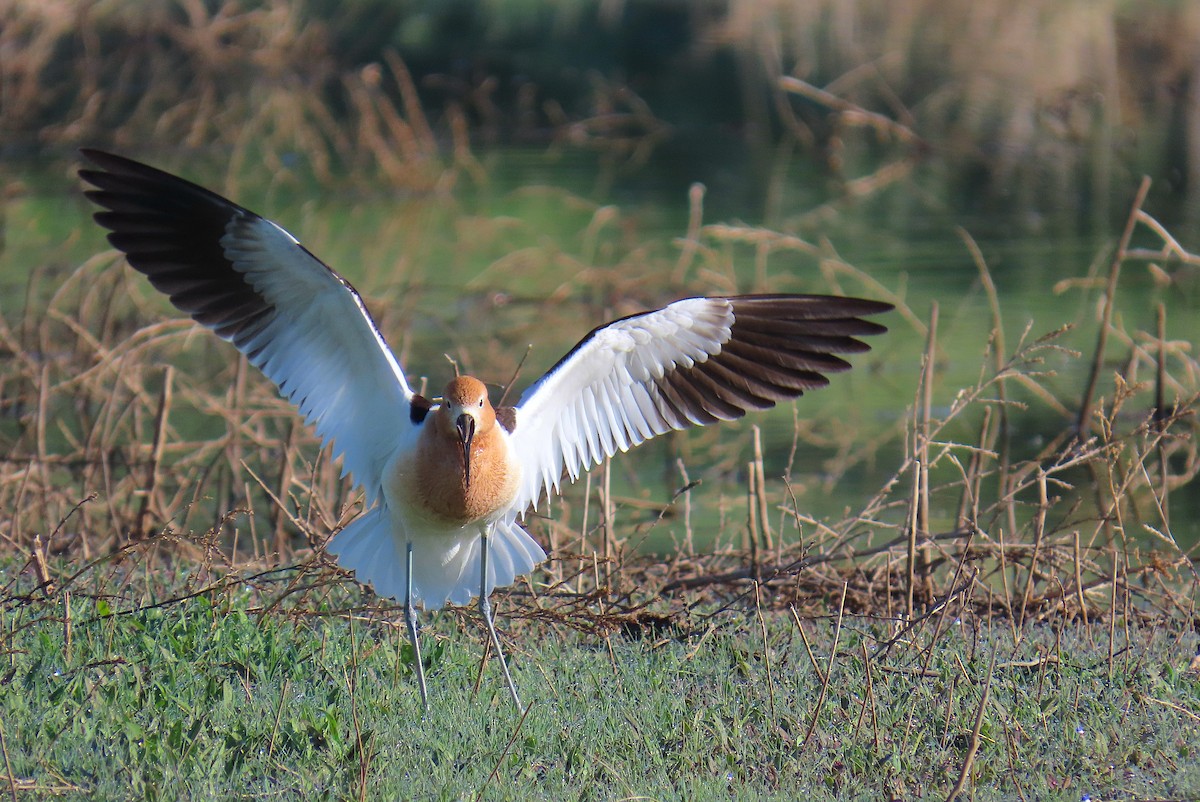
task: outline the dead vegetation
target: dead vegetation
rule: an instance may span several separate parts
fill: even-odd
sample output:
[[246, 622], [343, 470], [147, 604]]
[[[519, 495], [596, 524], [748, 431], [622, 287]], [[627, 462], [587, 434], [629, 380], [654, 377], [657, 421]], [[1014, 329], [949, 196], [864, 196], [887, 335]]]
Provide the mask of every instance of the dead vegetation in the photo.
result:
[[[773, 608], [807, 616], [852, 613], [895, 621], [896, 637], [967, 614], [1019, 624], [1028, 621], [1128, 622], [1136, 617], [1196, 620], [1195, 548], [1174, 538], [1169, 502], [1197, 473], [1195, 408], [1200, 376], [1188, 343], [1175, 341], [1161, 307], [1156, 331], [1127, 330], [1119, 317], [1121, 268], [1146, 263], [1168, 282], [1171, 271], [1200, 262], [1136, 202], [1106, 278], [1093, 350], [1074, 356], [1060, 344], [1060, 333], [1005, 332], [988, 265], [965, 233], [993, 312], [987, 350], [974, 386], [949, 387], [939, 381], [938, 308], [920, 311], [836, 256], [786, 230], [703, 223], [703, 187], [694, 189], [690, 225], [651, 290], [619, 261], [594, 270], [604, 232], [636, 230], [614, 207], [597, 207], [575, 253], [533, 248], [496, 262], [494, 271], [525, 263], [571, 266], [574, 276], [512, 315], [520, 324], [509, 339], [623, 305], [631, 295], [673, 294], [698, 277], [714, 289], [741, 285], [728, 267], [730, 247], [753, 248], [756, 292], [792, 288], [764, 267], [775, 253], [798, 252], [819, 262], [827, 283], [898, 303], [895, 327], [918, 335], [926, 345], [912, 363], [910, 414], [891, 434], [897, 459], [890, 479], [841, 520], [814, 520], [795, 499], [790, 477], [768, 475], [755, 428], [733, 445], [699, 435], [678, 447], [678, 493], [663, 503], [613, 496], [608, 467], [581, 483], [551, 517], [531, 525], [554, 554], [545, 571], [511, 591], [503, 608], [510, 616], [605, 633], [617, 630], [651, 637], [701, 631], [719, 611]], [[0, 605], [7, 609], [58, 594], [96, 595], [122, 610], [250, 589], [260, 594], [259, 610], [321, 615], [363, 611], [362, 598], [320, 551], [325, 539], [360, 510], [348, 484], [275, 390], [187, 320], [164, 319], [133, 276], [108, 253], [90, 259], [65, 278], [34, 273], [29, 298], [50, 300], [0, 324], [0, 539], [15, 568], [0, 587]], [[450, 188], [463, 174], [484, 182], [487, 173], [471, 151], [465, 108], [449, 104], [438, 122], [428, 120], [405, 64], [394, 54], [363, 70], [342, 71], [286, 3], [208, 12], [205, 3], [182, 3], [186, 24], [160, 10], [131, 22], [119, 6], [19, 3], [1, 35], [26, 56], [4, 72], [5, 121], [55, 116], [37, 135], [45, 145], [100, 138], [119, 147], [152, 130], [156, 139], [228, 152], [227, 193], [254, 162], [287, 176], [288, 152], [300, 152], [318, 180], [371, 175], [394, 187], [423, 191]], [[595, 117], [575, 121], [543, 108], [555, 124], [557, 146], [601, 148], [612, 168], [644, 161], [666, 130], [633, 91], [597, 84]], [[847, 127], [862, 126], [905, 146], [879, 170], [848, 182], [847, 202], [868, 196], [914, 170], [925, 145], [902, 114], [882, 115], [795, 77], [780, 76], [779, 89], [815, 100]], [[745, 505], [715, 533], [693, 531], [690, 469], [720, 463], [743, 480]], [[844, 430], [830, 436], [797, 421], [791, 439], [836, 453], [834, 477], [887, 451]], [[1058, 431], [1032, 456], [1012, 448], [1014, 422], [1032, 414], [1052, 420]], [[1063, 358], [1092, 365], [1089, 384], [1067, 397], [1044, 382]], [[61, 82], [58, 94], [41, 92], [64, 40], [81, 54], [68, 67], [89, 70], [83, 83]], [[404, 358], [419, 292], [379, 320]], [[150, 600], [140, 576], [150, 572], [177, 572], [180, 596]], [[649, 555], [636, 548], [656, 526], [679, 530], [675, 553]], [[116, 29], [143, 33], [122, 62], [98, 58]], [[512, 343], [495, 339], [474, 355], [515, 373]], [[230, 93], [229, 82], [247, 70], [273, 77], [243, 93]], [[631, 264], [654, 257], [637, 242], [619, 250]], [[1131, 247], [1134, 231], [1158, 240], [1160, 248]], [[624, 520], [639, 503], [650, 513], [641, 523]], [[137, 93], [121, 92], [136, 76], [150, 76]], [[486, 305], [487, 290], [469, 286], [472, 302]], [[335, 117], [329, 99], [332, 86], [343, 103]], [[808, 222], [837, 211], [830, 206], [806, 216]], [[754, 459], [740, 462], [748, 440]]]
[[[926, 340], [910, 414], [895, 433], [903, 445], [891, 478], [853, 514], [841, 520], [814, 520], [797, 504], [789, 478], [766, 474], [758, 428], [745, 429], [754, 457], [743, 469], [745, 512], [724, 518], [725, 532], [693, 532], [688, 507], [694, 484], [686, 481], [666, 504], [612, 496], [607, 466], [576, 488], [550, 517], [531, 522], [554, 556], [544, 572], [510, 592], [509, 615], [601, 632], [677, 633], [692, 630], [721, 609], [779, 608], [807, 616], [846, 612], [896, 621], [897, 637], [914, 626], [969, 614], [1009, 621], [1127, 621], [1140, 617], [1196, 620], [1195, 551], [1176, 542], [1169, 515], [1170, 495], [1194, 480], [1197, 469], [1194, 408], [1199, 371], [1185, 343], [1172, 342], [1164, 315], [1156, 332], [1126, 331], [1113, 322], [1121, 267], [1133, 261], [1196, 263], [1139, 205], [1127, 229], [1142, 225], [1162, 238], [1162, 249], [1129, 250], [1127, 235], [1112, 259], [1095, 351], [1086, 358], [1096, 369], [1080, 398], [1057, 397], [1044, 383], [1051, 363], [1080, 358], [1057, 343], [1062, 331], [1032, 339], [1026, 331], [1010, 349], [998, 312], [977, 384], [960, 389], [938, 385], [938, 310], [922, 320], [911, 308], [901, 311]], [[116, 596], [122, 606], [146, 604], [137, 590], [141, 572], [179, 571], [184, 597], [256, 588], [265, 612], [287, 599], [290, 611], [346, 611], [359, 605], [351, 584], [323, 555], [319, 546], [359, 510], [350, 487], [274, 389], [186, 320], [140, 324], [156, 317], [130, 272], [102, 253], [57, 287], [44, 316], [0, 322], [0, 341], [9, 355], [0, 374], [0, 404], [5, 420], [0, 492], [5, 549], [19, 564], [2, 590], [6, 607], [53, 594]], [[1061, 432], [1030, 458], [1010, 449], [1010, 426], [1036, 406], [1061, 421]], [[674, 554], [648, 555], [637, 549], [655, 527], [683, 524], [680, 545]], [[698, 437], [679, 467], [728, 460], [746, 444], [716, 446]], [[755, 231], [695, 231], [699, 243]], [[796, 442], [820, 438], [796, 422]], [[565, 318], [581, 315], [576, 301], [563, 300]], [[989, 287], [988, 268], [980, 258], [977, 268]], [[854, 276], [853, 267], [840, 266], [842, 281]]]

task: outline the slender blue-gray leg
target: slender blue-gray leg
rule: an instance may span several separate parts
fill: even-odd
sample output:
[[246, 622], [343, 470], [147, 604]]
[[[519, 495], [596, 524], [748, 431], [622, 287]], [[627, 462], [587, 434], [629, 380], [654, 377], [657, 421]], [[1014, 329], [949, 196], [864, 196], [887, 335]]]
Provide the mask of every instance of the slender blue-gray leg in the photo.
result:
[[410, 541], [407, 545], [406, 562], [405, 593], [405, 619], [413, 652], [413, 659], [423, 706], [427, 711], [429, 708], [426, 684], [418, 637], [417, 616], [412, 600], [413, 545]]
[[488, 557], [489, 540], [487, 530], [482, 534], [481, 551], [481, 580], [479, 596], [479, 609], [487, 627], [491, 640], [513, 699], [519, 711], [524, 712], [524, 708], [521, 702], [514, 682], [511, 676], [497, 633], [494, 627], [491, 607], [487, 591]]

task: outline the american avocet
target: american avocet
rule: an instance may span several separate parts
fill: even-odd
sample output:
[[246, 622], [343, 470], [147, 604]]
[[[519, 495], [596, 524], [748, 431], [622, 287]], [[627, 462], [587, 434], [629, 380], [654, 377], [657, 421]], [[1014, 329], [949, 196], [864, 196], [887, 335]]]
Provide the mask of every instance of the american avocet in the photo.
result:
[[891, 305], [863, 299], [812, 295], [758, 295], [690, 298], [597, 327], [521, 395], [515, 406], [493, 409], [484, 383], [468, 375], [452, 378], [438, 401], [415, 394], [356, 290], [277, 225], [200, 186], [129, 159], [89, 149], [83, 155], [100, 169], [80, 169], [88, 198], [106, 210], [94, 214], [114, 247], [179, 309], [233, 344], [297, 406], [365, 492], [367, 510], [335, 536], [328, 548], [378, 594], [403, 599], [422, 703], [428, 706], [416, 621], [416, 605], [431, 609], [477, 601], [515, 704], [521, 704], [493, 624], [488, 594], [530, 572], [547, 555], [517, 522], [527, 509], [605, 459], [665, 432], [739, 418], [748, 410], [768, 408], [828, 383], [825, 374], [850, 368], [838, 355], [869, 350], [857, 337], [887, 330], [861, 317], [886, 312]]

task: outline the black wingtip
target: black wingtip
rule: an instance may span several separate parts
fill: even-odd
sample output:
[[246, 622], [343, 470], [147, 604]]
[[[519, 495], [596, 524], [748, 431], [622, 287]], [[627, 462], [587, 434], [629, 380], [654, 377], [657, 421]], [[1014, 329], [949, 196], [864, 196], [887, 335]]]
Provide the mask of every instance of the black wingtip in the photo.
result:
[[126, 255], [129, 265], [142, 274], [179, 309], [236, 344], [246, 340], [268, 323], [274, 308], [231, 260], [221, 241], [234, 221], [254, 217], [250, 212], [211, 191], [176, 176], [128, 158], [92, 148], [79, 149], [90, 166], [81, 167], [78, 174], [91, 187], [82, 194], [100, 208], [93, 216], [96, 223], [109, 231], [108, 242]]
[[[107, 172], [122, 173], [149, 172], [170, 175], [154, 168], [132, 159], [95, 148], [82, 147], [78, 150], [86, 162]], [[78, 170], [78, 174], [87, 180], [86, 174], [94, 174], [98, 172], [85, 164]]]
[[753, 294], [727, 296], [727, 300], [738, 306], [785, 319], [827, 319], [837, 317], [871, 316], [886, 313], [895, 309], [892, 303], [857, 297], [803, 294]]

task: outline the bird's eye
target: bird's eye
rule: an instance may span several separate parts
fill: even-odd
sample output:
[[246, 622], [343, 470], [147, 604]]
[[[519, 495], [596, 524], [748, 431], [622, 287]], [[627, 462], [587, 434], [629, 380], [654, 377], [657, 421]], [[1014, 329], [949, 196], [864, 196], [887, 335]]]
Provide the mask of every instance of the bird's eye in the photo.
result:
[[481, 398], [479, 401], [478, 405], [481, 409], [482, 408], [484, 407], [485, 399]]

